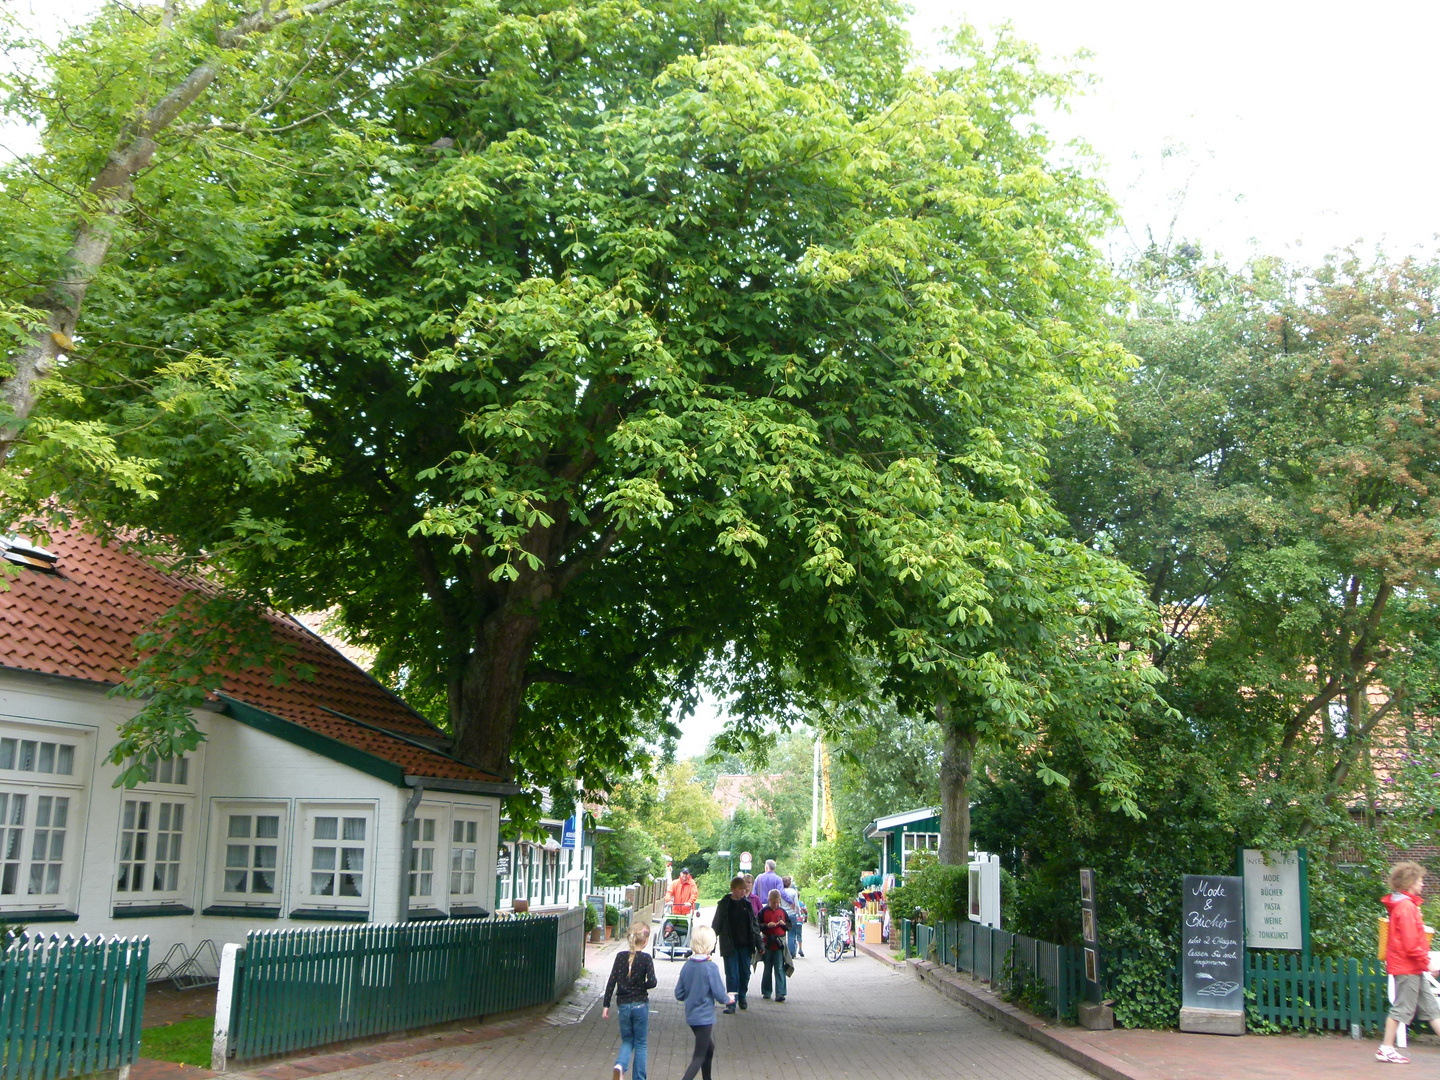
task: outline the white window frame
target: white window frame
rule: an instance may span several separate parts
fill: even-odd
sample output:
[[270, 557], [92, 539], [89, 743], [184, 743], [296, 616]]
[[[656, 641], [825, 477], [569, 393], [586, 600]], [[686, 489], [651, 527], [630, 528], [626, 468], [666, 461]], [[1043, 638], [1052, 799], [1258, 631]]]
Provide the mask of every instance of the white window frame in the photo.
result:
[[[406, 885], [410, 909], [447, 910], [451, 810], [450, 805], [439, 803], [422, 803], [415, 812], [413, 840], [406, 864]], [[429, 874], [429, 893], [418, 891], [424, 874]], [[433, 833], [429, 840], [425, 839], [425, 824], [433, 821]]]
[[[17, 758], [23, 742], [35, 743], [34, 767], [27, 770], [14, 767], [20, 762], [12, 759], [12, 768], [0, 768], [0, 793], [25, 795], [25, 808], [21, 825], [4, 825], [0, 841], [0, 855], [9, 854], [4, 850], [12, 829], [19, 829], [17, 859], [0, 859], [0, 888], [3, 884], [5, 864], [16, 864], [15, 893], [7, 895], [0, 892], [0, 917], [12, 912], [75, 911], [86, 837], [93, 729], [79, 726], [52, 724], [8, 717], [0, 718], [0, 739], [15, 740], [12, 752]], [[50, 809], [53, 822], [54, 798], [66, 798], [66, 818], [56, 893], [45, 893], [43, 877], [40, 893], [29, 893], [40, 798], [51, 798]], [[70, 773], [54, 772], [61, 746], [71, 748], [67, 756]], [[49, 772], [41, 772], [42, 744], [54, 745]], [[47, 835], [46, 865], [54, 850]], [[12, 804], [6, 799], [7, 821]]]
[[[293, 848], [296, 858], [291, 892], [293, 908], [335, 911], [369, 911], [375, 888], [376, 862], [377, 803], [368, 800], [351, 802], [301, 802], [297, 809]], [[313, 854], [316, 847], [337, 849], [337, 863], [341, 859], [339, 849], [350, 847], [363, 849], [363, 862], [358, 872], [361, 877], [360, 896], [338, 896], [340, 865], [335, 867], [337, 895], [314, 895], [310, 892], [312, 872], [327, 872], [312, 870]], [[337, 837], [334, 841], [323, 839], [317, 842], [314, 835], [316, 818], [337, 818]], [[345, 818], [360, 818], [366, 822], [364, 840], [357, 842], [344, 840]]]
[[[14, 891], [8, 893], [0, 892], [0, 911], [64, 908], [71, 894], [75, 867], [79, 860], [76, 849], [83, 840], [83, 817], [77, 816], [82, 809], [81, 790], [54, 786], [22, 785], [0, 782], [0, 795], [4, 804], [0, 811], [0, 890], [8, 883]], [[58, 875], [51, 875], [46, 871], [55, 862], [54, 837], [57, 798], [65, 800]], [[31, 891], [32, 876], [37, 863], [42, 868], [38, 891]], [[54, 879], [55, 891], [47, 891], [46, 884]]]
[[[901, 872], [903, 876], [909, 854], [920, 851], [931, 851], [938, 852], [940, 837], [939, 832], [903, 832], [901, 836]], [[924, 843], [919, 842], [923, 839]]]
[[[179, 788], [167, 790], [143, 786], [123, 793], [119, 802], [119, 816], [111, 884], [113, 905], [116, 909], [139, 905], [152, 906], [158, 904], [186, 905], [192, 895], [193, 867], [197, 861], [200, 833], [197, 811], [197, 798]], [[127, 838], [133, 842], [139, 828], [126, 829], [128, 804], [135, 804], [136, 826], [141, 812], [140, 805], [149, 803], [144, 838], [140, 888], [121, 888], [119, 877], [122, 866], [127, 866], [127, 885], [133, 883], [135, 858], [125, 859]], [[160, 826], [163, 817], [167, 826], [163, 834], [166, 841], [165, 863], [176, 867], [175, 888], [155, 888], [156, 867], [162, 833]], [[179, 857], [172, 859], [173, 816], [176, 805], [181, 808], [183, 819], [179, 835]]]
[[[494, 862], [487, 864], [482, 853], [492, 847], [489, 826], [489, 808], [456, 805], [453, 810], [446, 873], [450, 907], [491, 907], [493, 888], [485, 883], [494, 879]], [[472, 887], [469, 891], [456, 891], [457, 875], [462, 885], [465, 874], [470, 874]], [[473, 850], [473, 866], [468, 870], [463, 865], [464, 853]], [[474, 840], [467, 837], [468, 830], [474, 828]], [[458, 827], [463, 835], [457, 840], [455, 834]]]
[[[211, 802], [209, 855], [207, 861], [211, 876], [207, 896], [210, 904], [271, 909], [280, 907], [286, 903], [288, 895], [288, 873], [292, 853], [291, 827], [292, 817], [290, 803], [284, 800], [250, 799], [216, 799]], [[226, 865], [230, 847], [237, 842], [229, 834], [231, 815], [250, 817], [250, 836], [244, 841], [248, 850], [247, 885], [255, 869], [267, 869], [254, 866], [254, 849], [259, 841], [268, 847], [270, 838], [256, 837], [255, 819], [264, 816], [278, 816], [278, 835], [272, 843], [276, 850], [275, 889], [272, 893], [232, 892], [226, 891], [226, 871], [233, 868]]]

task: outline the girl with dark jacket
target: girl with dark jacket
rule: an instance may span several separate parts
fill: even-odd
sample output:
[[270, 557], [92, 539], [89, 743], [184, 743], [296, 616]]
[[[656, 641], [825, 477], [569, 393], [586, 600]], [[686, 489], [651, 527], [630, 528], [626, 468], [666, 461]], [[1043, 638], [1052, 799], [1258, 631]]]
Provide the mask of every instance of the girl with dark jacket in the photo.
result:
[[616, 996], [618, 1018], [622, 1042], [613, 1070], [614, 1080], [621, 1080], [633, 1057], [633, 1080], [646, 1080], [647, 1047], [649, 1010], [648, 991], [658, 984], [651, 955], [643, 951], [649, 936], [649, 927], [641, 922], [632, 926], [628, 936], [629, 950], [616, 955], [605, 991], [602, 1017], [608, 1019], [612, 995]]

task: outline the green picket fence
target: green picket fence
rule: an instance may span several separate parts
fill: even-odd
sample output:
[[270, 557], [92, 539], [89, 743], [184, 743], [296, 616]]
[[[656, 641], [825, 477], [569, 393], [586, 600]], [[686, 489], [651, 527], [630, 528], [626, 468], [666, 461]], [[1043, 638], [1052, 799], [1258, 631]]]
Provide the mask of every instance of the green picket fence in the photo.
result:
[[1383, 1027], [1389, 1008], [1384, 962], [1373, 958], [1319, 958], [1306, 954], [1250, 952], [1246, 956], [1246, 987], [1255, 994], [1251, 1006], [1260, 1018], [1284, 1028], [1346, 1030], [1355, 1022], [1368, 1029]]
[[[1247, 952], [1245, 981], [1253, 1016], [1285, 1029], [1348, 1031], [1353, 1023], [1370, 1030], [1383, 1026], [1388, 1007], [1385, 964], [1377, 959], [1322, 958], [1296, 953]], [[1081, 951], [973, 923], [949, 921], [930, 927], [902, 920], [902, 953], [927, 959], [970, 973], [983, 981], [1014, 985], [1017, 980], [1030, 980], [1044, 989], [1042, 1014], [1064, 1019], [1083, 997], [1083, 957]], [[1115, 995], [1115, 976], [1125, 962], [1139, 957], [1138, 952], [1102, 950], [1100, 957], [1101, 986], [1107, 998]], [[1178, 993], [1179, 971], [1167, 970], [1163, 980]]]
[[51, 1080], [112, 1069], [133, 1063], [138, 1058], [149, 948], [148, 938], [113, 939], [20, 935], [0, 956], [0, 1080]]
[[560, 916], [418, 922], [250, 932], [236, 956], [228, 1030], [229, 1048], [239, 1060], [273, 1056], [331, 1043], [498, 1013], [551, 1001], [572, 982], [583, 958], [583, 911], [577, 908]]

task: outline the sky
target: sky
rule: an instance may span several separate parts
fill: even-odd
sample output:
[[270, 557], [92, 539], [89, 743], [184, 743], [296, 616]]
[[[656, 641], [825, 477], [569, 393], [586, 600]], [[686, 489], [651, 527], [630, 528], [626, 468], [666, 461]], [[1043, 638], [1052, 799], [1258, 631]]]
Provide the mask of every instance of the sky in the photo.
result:
[[[1440, 203], [1434, 195], [1440, 170], [1440, 140], [1434, 137], [1436, 106], [1433, 49], [1440, 36], [1440, 4], [1373, 0], [1363, 3], [1210, 0], [1203, 4], [1121, 0], [913, 0], [912, 36], [924, 54], [936, 58], [943, 29], [966, 21], [983, 28], [1007, 23], [1064, 67], [1082, 49], [1091, 55], [1077, 64], [1099, 81], [1064, 114], [1045, 118], [1060, 143], [1083, 139], [1099, 156], [1096, 168], [1123, 210], [1124, 226], [1110, 241], [1111, 256], [1122, 260], [1151, 235], [1188, 239], [1236, 264], [1258, 252], [1312, 263], [1341, 246], [1381, 247], [1392, 256], [1435, 251], [1440, 230]], [[96, 9], [96, 0], [0, 0], [0, 5], [47, 29]], [[699, 753], [723, 720], [712, 702], [685, 723], [680, 753]], [[21, 151], [33, 143], [24, 130], [0, 127], [0, 144]]]

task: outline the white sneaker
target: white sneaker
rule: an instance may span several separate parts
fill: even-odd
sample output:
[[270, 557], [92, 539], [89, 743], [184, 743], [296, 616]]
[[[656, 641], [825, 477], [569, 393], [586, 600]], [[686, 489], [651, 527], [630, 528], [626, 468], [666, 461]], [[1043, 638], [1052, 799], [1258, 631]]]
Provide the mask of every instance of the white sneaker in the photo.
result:
[[1410, 1063], [1410, 1059], [1398, 1053], [1395, 1048], [1388, 1046], [1382, 1046], [1377, 1050], [1376, 1057], [1377, 1061], [1396, 1064], [1406, 1064]]

